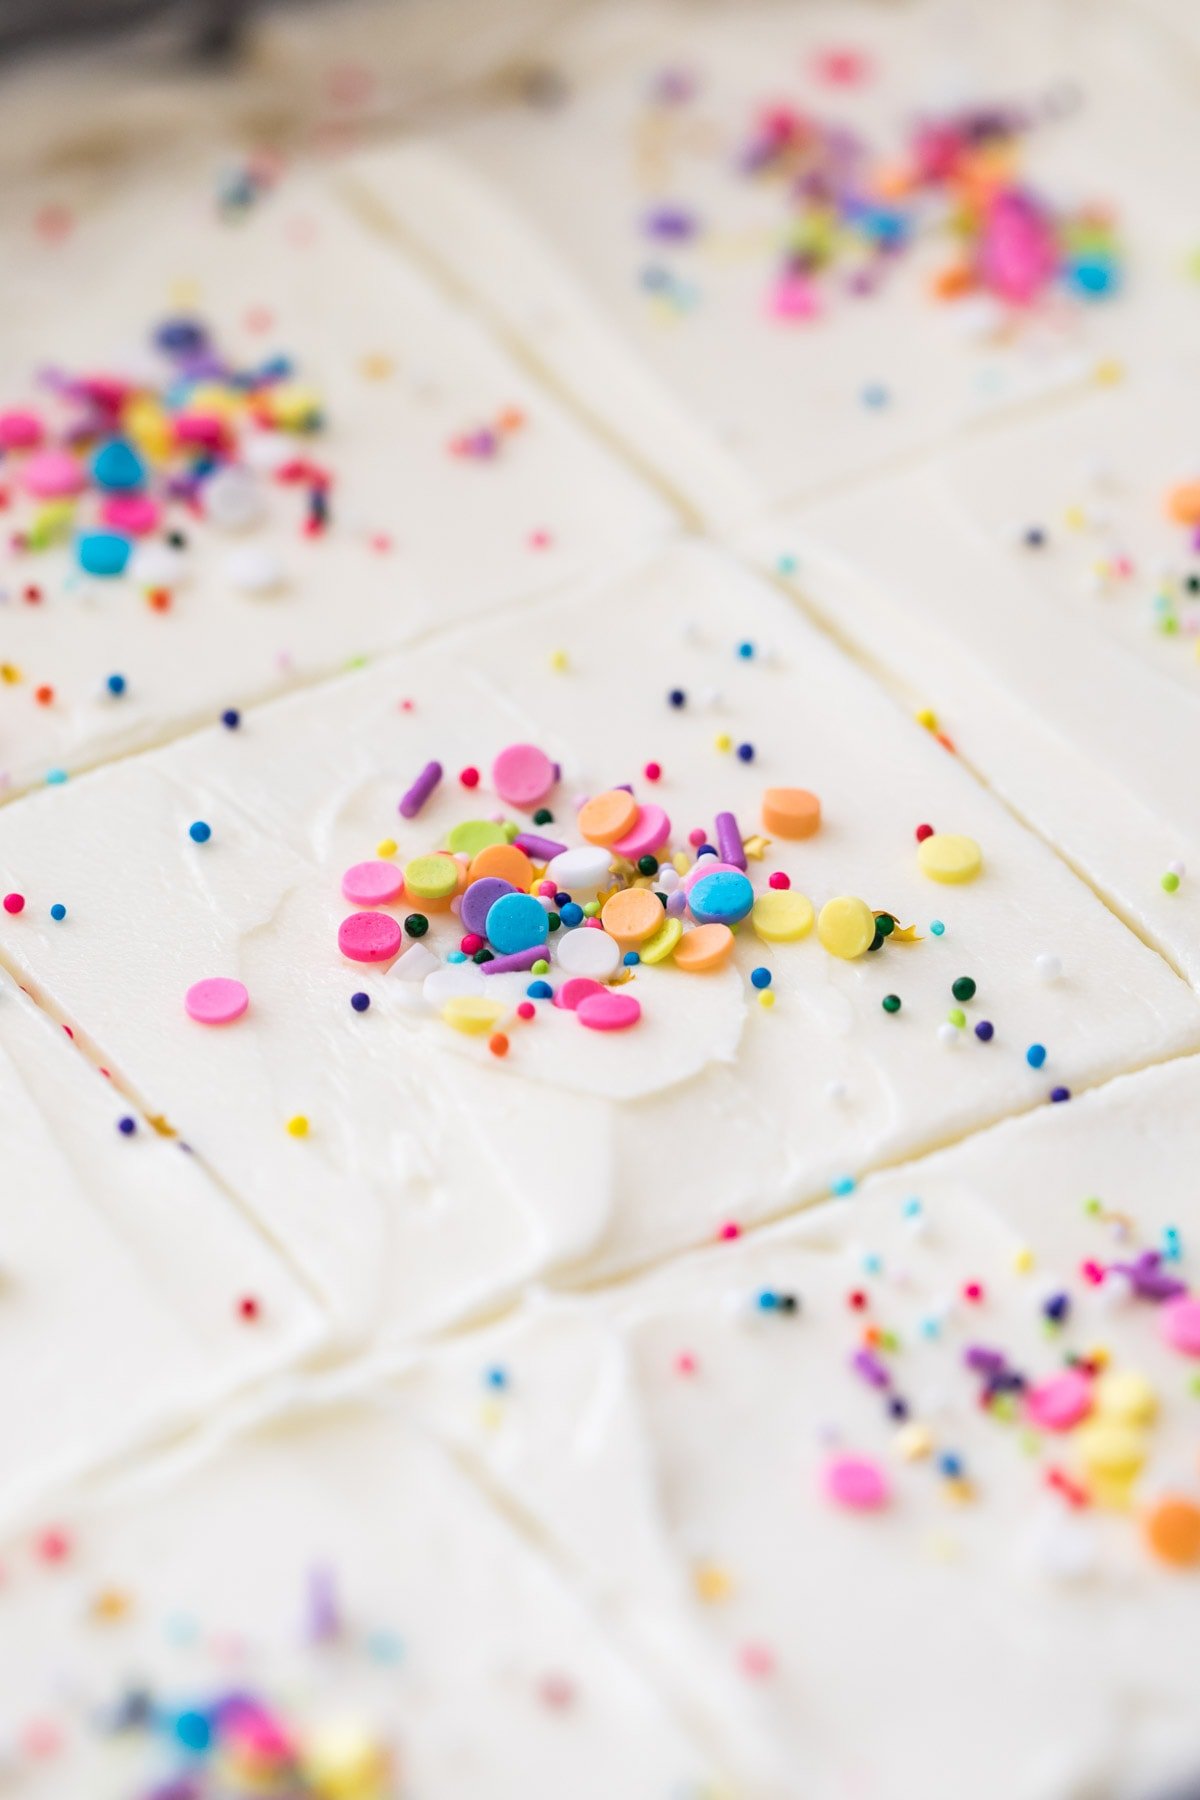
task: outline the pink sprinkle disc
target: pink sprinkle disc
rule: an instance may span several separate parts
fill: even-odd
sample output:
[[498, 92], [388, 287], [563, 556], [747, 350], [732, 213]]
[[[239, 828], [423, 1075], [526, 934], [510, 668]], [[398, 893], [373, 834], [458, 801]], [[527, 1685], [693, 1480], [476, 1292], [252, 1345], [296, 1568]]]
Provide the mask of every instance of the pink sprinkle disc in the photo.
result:
[[1087, 1416], [1092, 1407], [1092, 1389], [1088, 1377], [1079, 1370], [1068, 1370], [1039, 1383], [1027, 1391], [1024, 1408], [1030, 1421], [1038, 1429], [1060, 1432], [1071, 1430]]
[[492, 766], [492, 781], [497, 794], [508, 804], [525, 809], [533, 808], [546, 798], [556, 784], [558, 773], [556, 766], [538, 747], [528, 744], [512, 744], [498, 754]]
[[106, 499], [101, 508], [101, 519], [104, 524], [115, 530], [134, 536], [145, 536], [156, 530], [160, 520], [160, 509], [157, 502], [148, 496], [135, 494], [113, 494]]
[[30, 450], [41, 443], [43, 435], [42, 422], [35, 413], [22, 409], [13, 409], [0, 414], [0, 450]]
[[640, 808], [633, 828], [622, 838], [610, 846], [611, 851], [635, 863], [641, 856], [654, 854], [668, 840], [671, 830], [671, 821], [665, 811], [657, 805], [649, 804]]
[[209, 1025], [221, 1025], [234, 1022], [246, 1012], [249, 1002], [248, 990], [241, 982], [231, 978], [213, 977], [196, 982], [186, 991], [184, 1003], [186, 1012], [194, 1021]]
[[582, 1001], [593, 995], [603, 994], [609, 991], [599, 982], [585, 975], [567, 979], [553, 994], [553, 1004], [557, 1007], [572, 1011], [576, 1010]]
[[374, 911], [368, 911], [351, 915], [342, 921], [338, 933], [338, 948], [348, 960], [364, 963], [384, 962], [394, 957], [399, 950], [402, 939], [401, 923], [389, 915]]
[[69, 497], [80, 493], [86, 484], [86, 476], [82, 465], [77, 458], [68, 452], [59, 450], [46, 450], [33, 455], [23, 469], [23, 482], [27, 492], [37, 499], [48, 499]]
[[714, 873], [728, 873], [743, 875], [744, 871], [714, 856], [703, 856], [681, 878], [680, 886], [684, 893], [690, 893], [691, 888], [700, 880]]
[[585, 996], [574, 1009], [581, 1023], [591, 1029], [601, 1031], [614, 1031], [629, 1028], [639, 1021], [642, 1011], [640, 1002], [632, 996], [604, 989], [601, 993]]
[[396, 900], [403, 892], [403, 871], [398, 865], [384, 860], [368, 860], [353, 865], [345, 871], [340, 888], [345, 899], [353, 904], [368, 907], [375, 907]]
[[877, 1463], [862, 1457], [846, 1454], [833, 1457], [824, 1470], [823, 1481], [827, 1495], [834, 1503], [849, 1510], [862, 1511], [881, 1510], [890, 1500], [890, 1489], [885, 1472]]
[[1200, 1357], [1200, 1297], [1190, 1294], [1183, 1294], [1164, 1303], [1159, 1312], [1160, 1331], [1166, 1342], [1175, 1350], [1190, 1357]]

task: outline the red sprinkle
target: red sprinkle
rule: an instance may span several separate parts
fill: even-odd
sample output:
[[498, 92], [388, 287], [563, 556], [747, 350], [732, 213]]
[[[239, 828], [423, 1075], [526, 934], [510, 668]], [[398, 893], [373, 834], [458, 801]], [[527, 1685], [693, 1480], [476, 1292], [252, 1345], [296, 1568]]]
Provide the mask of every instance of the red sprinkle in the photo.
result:
[[25, 907], [25, 897], [21, 894], [14, 891], [5, 895], [3, 899], [4, 910], [11, 915], [19, 914]]
[[927, 823], [922, 823], [917, 826], [915, 833], [916, 841], [921, 842], [934, 834], [934, 828]]
[[768, 884], [771, 889], [784, 890], [790, 889], [790, 878], [784, 871], [775, 871], [770, 875]]
[[459, 775], [460, 784], [466, 789], [473, 789], [478, 785], [480, 778], [479, 770], [471, 765], [461, 771]]
[[65, 1561], [71, 1550], [71, 1541], [66, 1531], [58, 1527], [49, 1527], [39, 1534], [34, 1545], [35, 1553], [40, 1560], [47, 1563], [59, 1563]]
[[646, 779], [652, 782], [657, 782], [661, 777], [662, 772], [661, 765], [655, 761], [651, 761], [646, 764], [643, 772]]

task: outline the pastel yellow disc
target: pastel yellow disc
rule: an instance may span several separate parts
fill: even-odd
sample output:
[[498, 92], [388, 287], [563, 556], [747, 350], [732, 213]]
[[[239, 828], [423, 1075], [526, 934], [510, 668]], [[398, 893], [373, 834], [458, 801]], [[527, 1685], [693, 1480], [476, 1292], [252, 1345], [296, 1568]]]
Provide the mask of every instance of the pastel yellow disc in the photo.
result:
[[846, 960], [856, 959], [867, 951], [874, 940], [876, 929], [875, 915], [864, 901], [854, 896], [839, 896], [828, 901], [822, 908], [817, 920], [817, 931], [820, 942], [831, 954]]
[[1094, 1410], [1105, 1419], [1127, 1425], [1148, 1424], [1157, 1413], [1157, 1398], [1148, 1381], [1137, 1372], [1112, 1370], [1102, 1375], [1093, 1388]]
[[[778, 890], [768, 889], [756, 897], [751, 914], [751, 924], [758, 937], [769, 942], [785, 942], [797, 940], [807, 935], [813, 927], [814, 910], [808, 898], [794, 889]], [[874, 921], [872, 917], [872, 936], [874, 932]]]
[[442, 1006], [441, 1016], [444, 1021], [455, 1029], [469, 1035], [480, 1035], [490, 1032], [500, 1020], [503, 1012], [503, 1005], [479, 995], [460, 995], [449, 998]]
[[1132, 1426], [1101, 1419], [1082, 1426], [1075, 1434], [1074, 1444], [1089, 1474], [1107, 1483], [1121, 1483], [1131, 1480], [1140, 1470], [1145, 1460], [1145, 1445], [1143, 1435]]
[[303, 1771], [308, 1785], [325, 1800], [369, 1800], [384, 1793], [389, 1783], [387, 1760], [383, 1748], [364, 1728], [353, 1722], [320, 1725], [306, 1737], [302, 1747]]
[[459, 868], [452, 857], [438, 853], [411, 859], [404, 867], [404, 886], [407, 894], [414, 900], [437, 900], [444, 899], [455, 893], [458, 884]]
[[277, 425], [288, 430], [299, 430], [305, 428], [315, 415], [319, 415], [322, 409], [320, 397], [313, 390], [298, 384], [288, 384], [269, 391], [269, 409]]
[[678, 918], [667, 916], [657, 930], [641, 946], [639, 952], [642, 963], [656, 964], [665, 960], [671, 955], [683, 934], [683, 926]]
[[939, 882], [951, 884], [966, 882], [977, 876], [981, 869], [983, 860], [980, 846], [972, 839], [964, 835], [939, 833], [934, 832], [918, 845], [917, 855], [920, 868], [925, 875]]

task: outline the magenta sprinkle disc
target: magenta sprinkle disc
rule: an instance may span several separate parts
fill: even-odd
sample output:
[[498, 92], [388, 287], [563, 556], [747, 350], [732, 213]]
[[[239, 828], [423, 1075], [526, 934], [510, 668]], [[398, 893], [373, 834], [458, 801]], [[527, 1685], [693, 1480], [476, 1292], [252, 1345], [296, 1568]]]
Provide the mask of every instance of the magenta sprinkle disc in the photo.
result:
[[641, 1016], [641, 1003], [633, 996], [605, 990], [600, 993], [584, 997], [574, 1009], [581, 1023], [593, 1030], [610, 1031], [626, 1029], [637, 1023]]
[[367, 907], [375, 907], [397, 899], [403, 892], [403, 871], [398, 865], [384, 860], [367, 860], [351, 866], [343, 874], [341, 889], [344, 898], [354, 904]]
[[634, 825], [628, 833], [610, 846], [612, 851], [630, 861], [636, 862], [641, 856], [654, 854], [669, 838], [671, 830], [671, 819], [662, 808], [653, 803], [641, 807]]
[[575, 1011], [582, 1001], [592, 995], [603, 994], [608, 991], [601, 983], [589, 977], [581, 976], [568, 979], [553, 993], [553, 1004], [558, 1008]]
[[24, 467], [22, 478], [26, 491], [36, 499], [48, 499], [68, 497], [80, 493], [86, 484], [86, 476], [80, 461], [69, 452], [58, 450], [46, 450], [33, 455]]
[[106, 499], [101, 508], [101, 521], [115, 530], [135, 536], [144, 536], [157, 529], [160, 519], [160, 508], [154, 500], [144, 495], [132, 494], [113, 494]]
[[397, 954], [402, 940], [401, 924], [394, 918], [381, 912], [368, 911], [351, 915], [342, 921], [338, 933], [338, 948], [345, 957], [356, 962], [371, 963], [387, 961]]
[[841, 1507], [858, 1511], [879, 1510], [887, 1504], [890, 1492], [886, 1474], [878, 1464], [865, 1458], [843, 1453], [830, 1460], [824, 1472], [824, 1485], [829, 1498]]
[[497, 794], [508, 804], [526, 809], [535, 807], [550, 793], [557, 780], [556, 766], [538, 747], [528, 744], [512, 744], [497, 754], [492, 766], [492, 781]]
[[1160, 1330], [1166, 1342], [1175, 1350], [1190, 1357], [1200, 1357], [1200, 1299], [1189, 1292], [1167, 1301], [1159, 1310]]
[[186, 992], [184, 1002], [186, 1012], [194, 1021], [210, 1025], [221, 1025], [234, 1022], [246, 1012], [249, 1002], [248, 991], [242, 983], [232, 978], [214, 977], [195, 982]]
[[0, 448], [8, 450], [27, 450], [35, 447], [42, 441], [43, 431], [41, 421], [35, 413], [20, 408], [0, 413]]
[[1092, 1408], [1091, 1380], [1078, 1369], [1070, 1369], [1052, 1376], [1028, 1389], [1025, 1398], [1026, 1413], [1031, 1423], [1040, 1429], [1061, 1432], [1071, 1430], [1089, 1414]]

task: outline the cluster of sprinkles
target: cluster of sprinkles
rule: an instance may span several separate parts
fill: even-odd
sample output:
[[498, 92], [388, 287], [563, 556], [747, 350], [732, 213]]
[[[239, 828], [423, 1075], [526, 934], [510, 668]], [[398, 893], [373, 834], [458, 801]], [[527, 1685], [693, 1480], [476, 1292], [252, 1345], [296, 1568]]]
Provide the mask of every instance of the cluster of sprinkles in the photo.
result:
[[[436, 758], [416, 769], [395, 805], [406, 854], [390, 831], [367, 857], [343, 870], [339, 890], [350, 907], [336, 930], [336, 949], [347, 964], [393, 977], [406, 1010], [430, 1015], [463, 1036], [479, 1038], [497, 1060], [519, 1054], [524, 1033], [540, 1020], [557, 1030], [570, 1018], [590, 1033], [620, 1036], [635, 1029], [666, 994], [656, 970], [700, 977], [730, 966], [739, 936], [753, 935], [763, 950], [743, 968], [747, 997], [768, 1013], [789, 995], [770, 959], [773, 951], [811, 937], [830, 957], [850, 962], [926, 942], [949, 943], [945, 921], [934, 916], [923, 930], [855, 893], [836, 893], [816, 906], [785, 869], [771, 866], [774, 844], [803, 845], [824, 829], [820, 796], [801, 786], [769, 786], [760, 792], [756, 818], [742, 820], [718, 802], [708, 822], [680, 832], [653, 793], [666, 778], [662, 762], [646, 761], [640, 779], [587, 794], [564, 794], [561, 768], [537, 743], [505, 745], [483, 768], [471, 762], [451, 776]], [[1070, 1089], [1054, 1080], [1051, 1047], [1009, 1038], [976, 971], [947, 969], [944, 1012], [932, 1028], [948, 1048], [968, 1039], [991, 1057], [1015, 1056], [1046, 1081], [1051, 1103], [1069, 1100]], [[976, 881], [985, 864], [975, 839], [922, 821], [911, 832], [915, 866], [931, 883], [950, 889]], [[203, 1027], [233, 1027], [251, 1011], [252, 995], [242, 979], [223, 971], [200, 971], [180, 997], [186, 1016]], [[461, 795], [461, 816], [433, 838], [412, 837], [434, 795]], [[882, 1030], [902, 1030], [928, 1010], [910, 1012], [899, 980], [880, 1000]], [[204, 856], [220, 825], [199, 817], [184, 827], [191, 855]], [[345, 997], [354, 1016], [370, 1014], [373, 989], [361, 978]], [[1060, 959], [1048, 951], [1032, 958], [1038, 979], [1053, 984], [1063, 975]], [[715, 748], [752, 764], [755, 746], [722, 731]], [[306, 1140], [315, 1127], [306, 1113], [282, 1121], [288, 1136]], [[670, 687], [662, 698], [670, 713], [692, 704], [686, 690]], [[15, 891], [2, 899], [8, 915], [24, 914], [27, 896]], [[740, 641], [731, 650], [742, 661], [755, 656], [754, 644]], [[57, 924], [70, 916], [56, 897], [49, 908]]]
[[[122, 1767], [147, 1771], [138, 1785], [122, 1789], [134, 1800], [397, 1800], [400, 1789], [399, 1759], [387, 1735], [356, 1712], [326, 1716], [246, 1680], [247, 1657], [253, 1647], [244, 1640], [210, 1630], [193, 1614], [171, 1613], [160, 1622], [165, 1646], [201, 1657], [213, 1668], [207, 1680], [154, 1685], [138, 1680], [122, 1686], [103, 1706], [81, 1709], [65, 1704], [23, 1722], [15, 1752], [32, 1767], [46, 1769], [70, 1752], [81, 1733], [122, 1751]], [[403, 1665], [405, 1643], [390, 1627], [360, 1627], [344, 1615], [333, 1570], [316, 1564], [305, 1579], [298, 1650], [304, 1653], [306, 1674], [319, 1686], [325, 1675], [357, 1664], [384, 1674]], [[116, 1633], [139, 1612], [137, 1592], [103, 1586], [91, 1596], [87, 1615], [93, 1630]], [[55, 1525], [36, 1534], [31, 1553], [38, 1562], [58, 1568], [72, 1563], [78, 1551], [70, 1533]]]
[[[1065, 1532], [1040, 1548], [1043, 1574], [1073, 1578], [1090, 1571], [1097, 1547], [1072, 1535], [1072, 1525], [1089, 1512], [1129, 1520], [1148, 1556], [1172, 1570], [1200, 1568], [1200, 1475], [1148, 1483], [1143, 1478], [1165, 1397], [1138, 1368], [1118, 1358], [1106, 1344], [1085, 1338], [1103, 1317], [1140, 1311], [1158, 1340], [1194, 1368], [1182, 1391], [1200, 1397], [1200, 1295], [1183, 1277], [1185, 1250], [1178, 1227], [1166, 1225], [1157, 1244], [1140, 1245], [1130, 1217], [1089, 1196], [1082, 1205], [1086, 1231], [1105, 1234], [1081, 1256], [1072, 1281], [1048, 1283], [1039, 1277], [1034, 1251], [1019, 1244], [999, 1270], [964, 1269], [903, 1329], [894, 1320], [893, 1303], [912, 1289], [905, 1265], [861, 1244], [852, 1251], [856, 1278], [841, 1298], [847, 1333], [842, 1365], [846, 1381], [865, 1387], [876, 1398], [891, 1445], [886, 1456], [850, 1447], [835, 1426], [821, 1427], [818, 1480], [825, 1502], [848, 1513], [875, 1514], [895, 1506], [898, 1466], [923, 1466], [942, 1501], [957, 1508], [985, 1501], [987, 1492], [955, 1430], [944, 1387], [927, 1418], [906, 1377], [906, 1333], [945, 1354], [950, 1380], [970, 1409], [1006, 1435], [1040, 1489], [1061, 1506]], [[810, 1310], [802, 1294], [789, 1287], [738, 1285], [723, 1313], [731, 1320], [802, 1332]], [[994, 1302], [1016, 1282], [1038, 1322], [1047, 1348], [1035, 1366], [1012, 1353], [988, 1326]], [[480, 1374], [487, 1397], [479, 1418], [485, 1430], [500, 1430], [522, 1398], [522, 1372], [518, 1361], [511, 1366], [488, 1364]], [[705, 1602], [722, 1602], [732, 1589], [733, 1571], [708, 1561], [696, 1567], [696, 1591]], [[706, 1359], [686, 1341], [671, 1353], [670, 1373], [691, 1385], [706, 1378]], [[915, 1239], [926, 1236], [932, 1221], [923, 1199], [911, 1194], [898, 1203], [904, 1231]], [[775, 1659], [766, 1645], [752, 1666], [739, 1654], [743, 1674], [768, 1674]]]
[[[915, 122], [901, 151], [885, 156], [853, 130], [784, 102], [760, 108], [736, 159], [739, 171], [749, 180], [776, 182], [785, 197], [784, 220], [775, 240], [778, 258], [766, 298], [767, 310], [777, 321], [804, 322], [820, 316], [832, 299], [875, 294], [917, 244], [946, 244], [948, 253], [931, 280], [931, 292], [942, 302], [977, 295], [999, 304], [1010, 317], [1058, 295], [1089, 302], [1110, 296], [1121, 283], [1121, 250], [1109, 211], [1100, 205], [1066, 209], [1035, 190], [1020, 167], [1029, 132], [1062, 112], [1062, 97], [1054, 95], [1034, 106], [979, 105]], [[656, 257], [641, 270], [641, 285], [656, 303], [686, 315], [699, 301], [692, 248], [706, 238], [706, 220], [679, 198], [661, 200], [642, 215], [638, 228], [656, 245]], [[651, 90], [651, 121], [676, 117], [696, 99], [696, 83], [658, 79]], [[886, 404], [887, 394], [880, 389], [867, 403]]]
[[[1139, 1247], [1131, 1219], [1091, 1197], [1083, 1204], [1086, 1219], [1108, 1232], [1114, 1249], [1082, 1257], [1073, 1284], [1039, 1287], [1034, 1300], [1049, 1349], [1049, 1367], [1032, 1370], [987, 1336], [989, 1285], [976, 1271], [963, 1276], [957, 1294], [919, 1320], [919, 1334], [926, 1342], [946, 1340], [982, 1414], [1011, 1434], [1021, 1452], [1039, 1467], [1042, 1485], [1073, 1514], [1095, 1508], [1135, 1517], [1149, 1554], [1177, 1568], [1200, 1565], [1200, 1483], [1191, 1490], [1142, 1493], [1139, 1488], [1161, 1399], [1148, 1379], [1134, 1368], [1120, 1365], [1102, 1342], [1081, 1348], [1071, 1340], [1085, 1294], [1104, 1311], [1148, 1309], [1158, 1338], [1188, 1361], [1200, 1360], [1200, 1298], [1182, 1277], [1183, 1246], [1178, 1228], [1167, 1226], [1158, 1245]], [[868, 1252], [861, 1257], [863, 1281], [846, 1296], [847, 1309], [858, 1321], [856, 1339], [847, 1356], [850, 1374], [877, 1393], [887, 1419], [895, 1426], [893, 1449], [900, 1461], [930, 1463], [950, 1500], [966, 1504], [978, 1498], [977, 1485], [960, 1448], [919, 1417], [905, 1392], [902, 1336], [887, 1323], [884, 1259]], [[885, 1462], [839, 1451], [828, 1462], [824, 1477], [829, 1497], [843, 1507], [872, 1511], [890, 1504], [893, 1485]], [[903, 1202], [904, 1223], [919, 1234], [927, 1217], [921, 1199], [912, 1196]], [[1020, 1247], [1007, 1273], [1028, 1281], [1037, 1266], [1032, 1250]], [[950, 1316], [971, 1321], [966, 1342], [951, 1348]], [[1200, 1378], [1192, 1376], [1187, 1391], [1200, 1393]]]
[[[189, 571], [189, 536], [199, 521], [232, 541], [225, 572], [231, 587], [251, 595], [273, 592], [286, 580], [280, 553], [247, 535], [266, 518], [268, 484], [280, 485], [301, 495], [299, 535], [319, 538], [330, 526], [332, 475], [309, 447], [324, 423], [321, 397], [300, 379], [290, 357], [276, 353], [241, 365], [222, 354], [204, 323], [188, 316], [166, 319], [154, 330], [152, 352], [137, 368], [74, 373], [55, 368], [41, 372], [44, 403], [0, 410], [0, 507], [10, 519], [9, 548], [29, 572], [7, 598], [28, 607], [46, 604], [49, 596], [37, 573], [39, 552], [69, 542], [77, 576], [102, 580], [127, 575], [138, 585], [151, 612], [166, 613]], [[57, 694], [38, 674], [0, 662], [0, 683], [29, 685], [35, 704], [52, 708]], [[131, 691], [125, 670], [97, 671], [97, 690], [106, 701], [119, 702]]]

